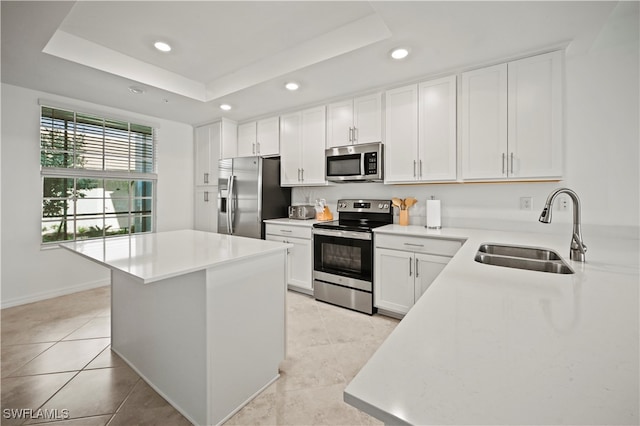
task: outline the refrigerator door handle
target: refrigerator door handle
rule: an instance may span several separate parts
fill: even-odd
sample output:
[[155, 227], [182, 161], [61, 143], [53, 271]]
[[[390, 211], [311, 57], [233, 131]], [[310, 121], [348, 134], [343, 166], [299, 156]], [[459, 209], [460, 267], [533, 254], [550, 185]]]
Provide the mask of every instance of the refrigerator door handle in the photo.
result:
[[228, 217], [228, 225], [229, 233], [231, 236], [234, 232], [233, 225], [235, 218], [235, 213], [236, 201], [234, 191], [234, 186], [235, 176], [231, 175], [229, 178], [229, 184], [228, 207], [227, 211]]
[[227, 179], [227, 189], [226, 216], [227, 234], [231, 234], [230, 216], [232, 195], [231, 192], [231, 177], [230, 175]]

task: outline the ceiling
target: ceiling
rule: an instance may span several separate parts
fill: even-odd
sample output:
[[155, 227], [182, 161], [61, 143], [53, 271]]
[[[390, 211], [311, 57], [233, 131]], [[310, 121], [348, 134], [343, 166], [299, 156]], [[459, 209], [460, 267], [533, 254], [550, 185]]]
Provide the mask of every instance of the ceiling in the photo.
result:
[[[569, 52], [589, 49], [616, 8], [628, 2], [567, 1], [495, 2], [473, 1], [334, 1], [193, 1], [60, 1], [1, 1], [2, 82], [139, 113], [192, 124], [201, 124], [222, 116], [240, 121], [317, 104], [333, 99], [483, 65], [559, 47], [567, 47]], [[389, 51], [398, 45], [410, 48], [410, 57], [400, 61], [390, 60]], [[167, 54], [152, 48], [156, 40], [168, 41], [174, 49]], [[297, 81], [301, 88], [292, 93], [283, 88], [287, 81]], [[219, 110], [222, 102], [233, 106], [230, 111]], [[128, 89], [133, 86], [144, 91], [136, 95]]]

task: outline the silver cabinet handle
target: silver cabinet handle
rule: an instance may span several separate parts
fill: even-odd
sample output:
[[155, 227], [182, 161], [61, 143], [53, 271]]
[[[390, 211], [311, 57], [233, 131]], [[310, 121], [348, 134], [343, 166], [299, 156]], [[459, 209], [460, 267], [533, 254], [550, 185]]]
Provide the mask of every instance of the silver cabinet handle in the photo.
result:
[[259, 154], [260, 154], [260, 143], [258, 142], [256, 142], [256, 153]]
[[209, 173], [204, 173], [204, 183], [207, 184], [209, 183]]
[[416, 175], [416, 160], [414, 160], [413, 163], [413, 176], [415, 179]]
[[504, 176], [505, 172], [505, 153], [502, 153], [502, 173]]
[[208, 191], [204, 191], [204, 202], [209, 202], [209, 193]]
[[358, 129], [354, 127], [353, 128], [353, 141], [354, 143], [357, 142], [358, 138]]
[[513, 176], [514, 172], [514, 154], [512, 151], [510, 155], [511, 169], [511, 173]]
[[409, 276], [412, 276], [412, 260], [413, 259], [409, 258]]
[[419, 276], [419, 261], [417, 257], [415, 260], [415, 277], [418, 278]]
[[291, 230], [281, 229], [280, 231], [284, 233], [290, 233], [293, 231]]
[[255, 156], [256, 152], [256, 144], [254, 143], [252, 143], [252, 152]]
[[409, 243], [405, 243], [403, 244], [407, 246], [420, 247], [424, 247], [424, 244], [419, 244]]
[[301, 168], [301, 181], [304, 182], [304, 168]]
[[298, 181], [302, 180], [300, 178], [300, 168], [298, 168], [297, 171], [297, 179]]
[[419, 177], [422, 178], [422, 160], [419, 160]]
[[353, 139], [352, 127], [349, 127], [349, 132], [348, 137], [350, 143], [351, 141], [352, 143]]

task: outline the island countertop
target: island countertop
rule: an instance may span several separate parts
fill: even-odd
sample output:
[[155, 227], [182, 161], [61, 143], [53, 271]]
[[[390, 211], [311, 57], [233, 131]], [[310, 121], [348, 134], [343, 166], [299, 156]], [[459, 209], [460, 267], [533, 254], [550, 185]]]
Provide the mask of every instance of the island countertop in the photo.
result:
[[292, 245], [278, 242], [191, 230], [178, 230], [165, 232], [138, 234], [128, 236], [63, 243], [60, 246], [109, 268], [119, 270], [128, 274], [146, 284], [172, 277], [209, 268], [220, 264], [248, 259], [270, 252], [286, 249]]
[[[374, 233], [418, 237], [458, 239], [465, 242], [441, 273], [344, 391], [345, 401], [388, 424], [639, 424], [639, 303], [638, 240], [630, 240], [584, 237], [588, 248], [586, 264], [568, 260], [570, 234], [562, 235], [463, 229], [428, 230], [423, 227], [390, 225], [376, 229]], [[474, 261], [475, 252], [482, 243], [498, 243], [546, 247], [556, 250], [574, 270], [575, 274], [565, 275], [515, 269], [482, 264]]]

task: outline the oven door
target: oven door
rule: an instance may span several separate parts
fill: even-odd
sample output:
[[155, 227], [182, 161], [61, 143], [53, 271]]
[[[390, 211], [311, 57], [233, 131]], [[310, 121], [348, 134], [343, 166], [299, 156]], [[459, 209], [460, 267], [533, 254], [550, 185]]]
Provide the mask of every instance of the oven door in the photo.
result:
[[373, 249], [371, 232], [359, 232], [322, 229], [314, 228], [314, 277], [324, 281], [335, 282], [332, 276], [345, 277], [349, 280], [338, 280], [341, 284], [367, 291], [372, 291]]

